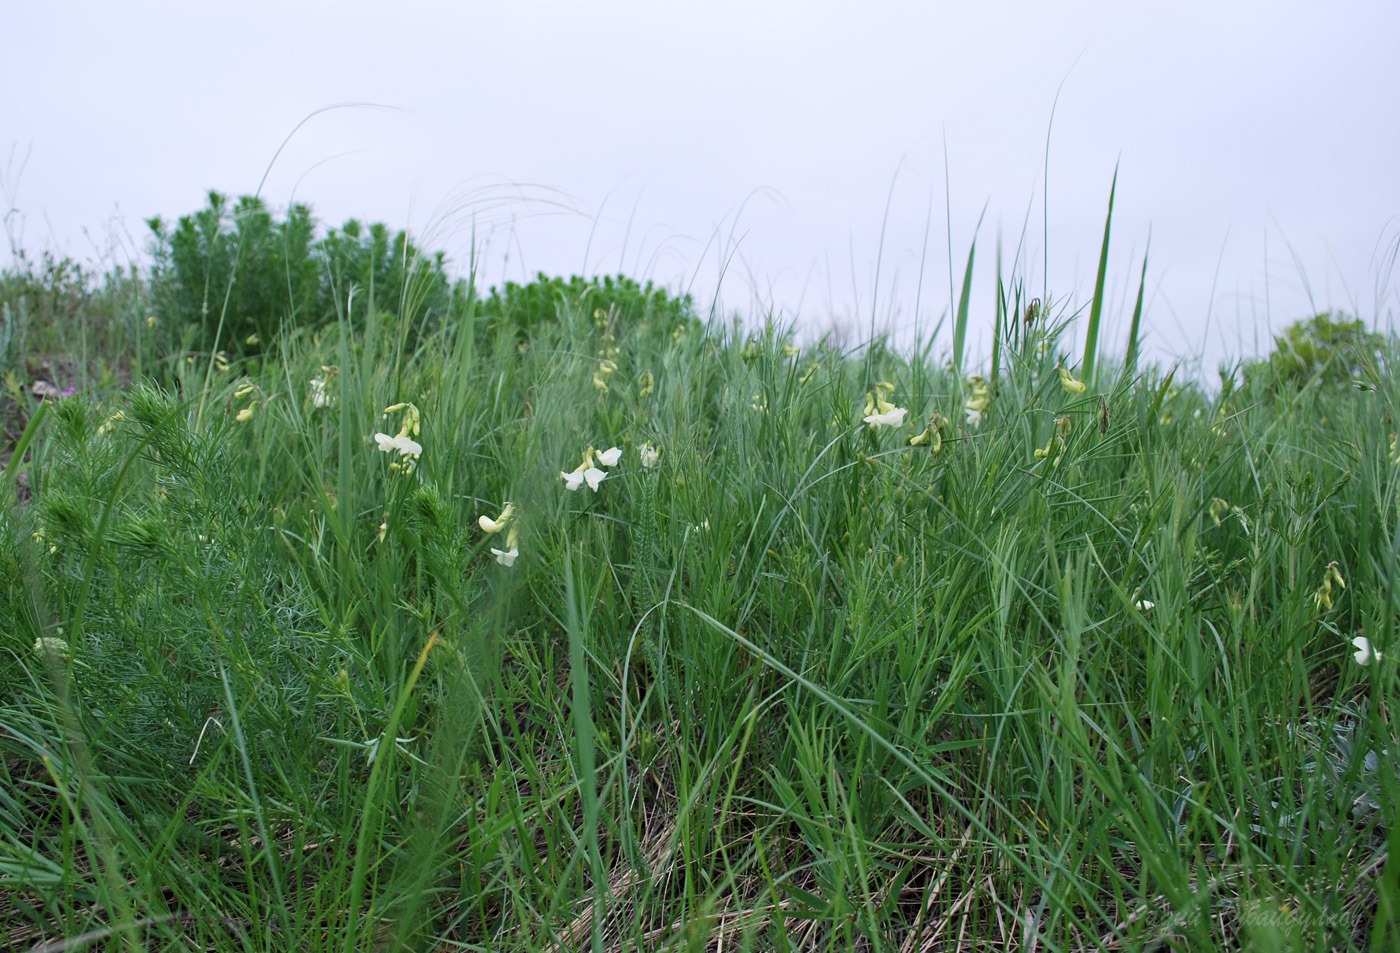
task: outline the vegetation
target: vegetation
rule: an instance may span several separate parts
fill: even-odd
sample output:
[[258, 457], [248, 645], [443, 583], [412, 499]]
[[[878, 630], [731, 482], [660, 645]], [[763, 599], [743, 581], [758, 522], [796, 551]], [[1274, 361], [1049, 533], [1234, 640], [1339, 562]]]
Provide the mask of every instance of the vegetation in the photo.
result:
[[[1295, 366], [1263, 359], [1208, 390], [1160, 369], [1098, 355], [1092, 382], [1065, 348], [1055, 306], [1025, 302], [1013, 277], [998, 293], [995, 370], [967, 379], [944, 368], [926, 347], [903, 355], [876, 341], [852, 352], [697, 321], [686, 299], [633, 283], [547, 280], [486, 294], [444, 285], [445, 263], [373, 230], [302, 242], [309, 213], [276, 222], [245, 203], [234, 217], [181, 220], [147, 286], [124, 279], [79, 291], [68, 338], [44, 345], [85, 359], [40, 400], [24, 338], [7, 352], [12, 423], [0, 549], [0, 914], [17, 948], [68, 937], [67, 948], [267, 950], [899, 950], [961, 948], [1389, 949], [1396, 941], [1400, 878], [1387, 860], [1396, 802], [1400, 491], [1394, 340], [1376, 340], [1365, 388], [1281, 385]], [[33, 274], [4, 278], [6, 329], [38, 307]], [[375, 307], [324, 310], [323, 291], [368, 285]], [[1305, 373], [1329, 381], [1339, 364], [1319, 359]], [[206, 240], [205, 266], [175, 246]]]

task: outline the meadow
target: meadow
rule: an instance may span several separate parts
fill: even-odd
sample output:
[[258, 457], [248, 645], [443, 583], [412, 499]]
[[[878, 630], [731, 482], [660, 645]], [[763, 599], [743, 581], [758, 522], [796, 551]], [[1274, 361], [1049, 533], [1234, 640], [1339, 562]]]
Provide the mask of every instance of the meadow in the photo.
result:
[[[84, 276], [58, 262], [21, 260], [0, 282], [5, 461], [0, 532], [0, 919], [13, 950], [780, 950], [1395, 949], [1400, 869], [1387, 862], [1395, 818], [1400, 516], [1396, 343], [1324, 317], [1300, 324], [1268, 354], [1202, 382], [1138, 358], [1139, 314], [1104, 315], [1102, 285], [1084, 312], [1032, 298], [1013, 273], [950, 306], [953, 347], [797, 340], [785, 326], [744, 326], [634, 281], [544, 280], [490, 294], [440, 281], [442, 262], [389, 235], [355, 230], [321, 258], [281, 254], [255, 282], [204, 248], [182, 266], [177, 228], [151, 273]], [[990, 361], [973, 367], [962, 343], [978, 295], [997, 341]], [[1132, 321], [1126, 354], [1102, 354], [1100, 323]], [[285, 251], [290, 218], [245, 241]]]

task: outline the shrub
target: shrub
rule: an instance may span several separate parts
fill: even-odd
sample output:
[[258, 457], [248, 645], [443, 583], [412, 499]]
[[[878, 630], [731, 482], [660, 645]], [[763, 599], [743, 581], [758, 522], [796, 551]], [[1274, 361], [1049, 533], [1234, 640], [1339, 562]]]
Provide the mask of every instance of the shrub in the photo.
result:
[[158, 217], [147, 221], [153, 235], [152, 292], [155, 306], [170, 333], [169, 350], [180, 347], [182, 329], [194, 327], [194, 346], [240, 354], [257, 354], [287, 329], [319, 329], [343, 317], [353, 328], [362, 330], [368, 320], [401, 321], [410, 345], [427, 327], [440, 325], [453, 310], [457, 297], [446, 273], [445, 253], [423, 254], [403, 231], [393, 233], [383, 224], [364, 225], [353, 219], [318, 240], [310, 207], [293, 204], [279, 220], [258, 197], [242, 197], [231, 207], [223, 194], [210, 191], [208, 207], [181, 218], [172, 230]]
[[1285, 387], [1296, 388], [1315, 380], [1320, 387], [1337, 389], [1347, 387], [1355, 378], [1375, 376], [1381, 365], [1385, 336], [1367, 330], [1365, 323], [1357, 318], [1349, 320], [1343, 312], [1324, 312], [1290, 325], [1283, 334], [1275, 337], [1275, 347], [1267, 360], [1254, 362], [1246, 366], [1246, 378], [1251, 384], [1277, 390]]
[[649, 282], [643, 285], [626, 276], [551, 278], [541, 273], [532, 282], [523, 285], [508, 281], [502, 288], [492, 288], [480, 305], [479, 318], [494, 330], [503, 324], [514, 326], [519, 337], [528, 340], [542, 325], [558, 321], [565, 309], [591, 318], [599, 312], [616, 332], [629, 332], [645, 329], [669, 334], [679, 329], [700, 327], [690, 295], [673, 295]]

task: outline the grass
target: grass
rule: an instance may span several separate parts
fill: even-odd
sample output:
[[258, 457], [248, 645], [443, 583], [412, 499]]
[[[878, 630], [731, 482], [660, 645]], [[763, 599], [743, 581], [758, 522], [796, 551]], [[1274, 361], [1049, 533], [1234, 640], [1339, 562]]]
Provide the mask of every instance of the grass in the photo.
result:
[[[1400, 874], [1387, 862], [1394, 821], [1400, 467], [1391, 444], [1400, 383], [1382, 374], [1365, 389], [1249, 386], [1239, 374], [1214, 392], [1128, 358], [1117, 367], [1099, 351], [1100, 287], [1078, 393], [1062, 385], [1065, 327], [1039, 301], [1024, 321], [1021, 288], [999, 286], [996, 370], [981, 423], [967, 421], [962, 375], [873, 341], [852, 352], [817, 342], [794, 355], [787, 334], [642, 321], [624, 327], [568, 300], [529, 336], [470, 317], [403, 350], [394, 325], [287, 334], [264, 360], [218, 369], [209, 355], [150, 352], [140, 296], [126, 284], [102, 331], [105, 374], [84, 373], [78, 395], [40, 403], [22, 389], [25, 361], [10, 354], [11, 450], [0, 538], [0, 914], [15, 949], [484, 950], [1388, 949], [1396, 941]], [[588, 447], [623, 450], [596, 490], [564, 488]], [[376, 448], [407, 421], [406, 401], [421, 411], [418, 459]], [[910, 410], [906, 426], [872, 428], [861, 421], [870, 391]], [[1384, 656], [1358, 666], [1351, 642], [1363, 632]], [[516, 515], [499, 535], [482, 530], [510, 501]], [[642, 443], [661, 448], [657, 466], [642, 466]]]

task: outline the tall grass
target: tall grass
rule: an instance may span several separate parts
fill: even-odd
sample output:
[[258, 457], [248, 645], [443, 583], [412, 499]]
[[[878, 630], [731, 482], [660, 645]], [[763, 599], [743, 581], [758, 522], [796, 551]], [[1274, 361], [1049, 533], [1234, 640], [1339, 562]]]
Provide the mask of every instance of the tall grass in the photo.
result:
[[[256, 367], [176, 363], [175, 387], [96, 391], [40, 407], [8, 467], [0, 545], [0, 772], [0, 909], [16, 948], [389, 950], [1130, 948], [1390, 948], [1399, 893], [1388, 857], [1397, 783], [1394, 727], [1400, 472], [1390, 438], [1400, 384], [1385, 375], [1368, 391], [1247, 384], [1208, 391], [1135, 361], [1141, 290], [1123, 374], [1109, 373], [1090, 331], [1080, 394], [1062, 387], [1065, 335], [998, 265], [997, 374], [981, 424], [965, 423], [962, 375], [873, 342], [853, 353], [818, 342], [792, 356], [788, 337], [649, 320], [608, 322], [574, 299], [528, 332], [470, 315], [406, 349], [404, 327], [286, 335]], [[589, 446], [623, 450], [595, 491], [564, 486]], [[867, 427], [862, 404], [880, 380], [910, 415], [903, 427]], [[404, 424], [403, 401], [422, 410], [417, 461], [376, 448]], [[511, 501], [519, 556], [504, 566], [507, 534], [484, 532]], [[1384, 657], [1361, 667], [1350, 642], [1363, 632]], [[1101, 322], [1108, 225], [1091, 323]], [[640, 444], [661, 448], [657, 466], [643, 466]], [[969, 279], [956, 318], [965, 333]], [[605, 354], [617, 368], [594, 383]]]

